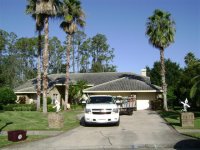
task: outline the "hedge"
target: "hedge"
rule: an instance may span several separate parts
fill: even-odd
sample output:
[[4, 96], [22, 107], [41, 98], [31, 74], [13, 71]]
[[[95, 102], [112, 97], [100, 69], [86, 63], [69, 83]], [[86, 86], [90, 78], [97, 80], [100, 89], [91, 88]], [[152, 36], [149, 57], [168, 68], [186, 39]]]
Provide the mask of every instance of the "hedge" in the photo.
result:
[[3, 108], [4, 111], [36, 111], [36, 104], [7, 104], [9, 105], [4, 105]]

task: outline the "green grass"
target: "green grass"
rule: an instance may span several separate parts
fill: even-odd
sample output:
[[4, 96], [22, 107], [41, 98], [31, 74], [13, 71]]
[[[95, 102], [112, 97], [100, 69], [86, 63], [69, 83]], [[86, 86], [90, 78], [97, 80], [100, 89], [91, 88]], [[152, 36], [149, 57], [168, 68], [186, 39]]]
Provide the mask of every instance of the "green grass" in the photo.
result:
[[[180, 129], [186, 129], [182, 127], [181, 128], [180, 119], [180, 111], [160, 111], [159, 113], [161, 116], [162, 117], [171, 125], [175, 128]], [[200, 112], [194, 112], [195, 119], [194, 122], [194, 127], [187, 127], [187, 129], [200, 129]]]
[[185, 135], [193, 137], [200, 139], [200, 133], [196, 133], [188, 132], [186, 133], [182, 133]]
[[[28, 111], [5, 111], [0, 112], [0, 129], [3, 128], [2, 131], [17, 130], [59, 130], [66, 131], [74, 128], [79, 126], [79, 122], [76, 117], [77, 115], [81, 113], [82, 109], [78, 109], [69, 111], [65, 112], [61, 112], [64, 114], [64, 127], [60, 129], [52, 129], [48, 128], [48, 118], [47, 120], [48, 114], [43, 114], [42, 112]], [[14, 142], [8, 141], [7, 136], [3, 135], [0, 135], [0, 147], [2, 147], [6, 146], [23, 142], [25, 142], [37, 140], [39, 139], [49, 137], [45, 135], [34, 135], [29, 136], [29, 134], [27, 138], [25, 141], [18, 142]], [[12, 124], [10, 124], [5, 127], [4, 127], [6, 123], [11, 122], [12, 122]]]
[[30, 135], [32, 136], [27, 136], [27, 139], [24, 141], [16, 142], [8, 141], [8, 137], [6, 136], [0, 136], [0, 148], [11, 145], [21, 143], [33, 141], [45, 138], [46, 138], [50, 136], [42, 135]]
[[[0, 130], [6, 123], [11, 122], [13, 123], [8, 125], [2, 129], [3, 131], [14, 130], [21, 130], [19, 129], [26, 130], [53, 130], [48, 128], [48, 123], [47, 114], [43, 114], [42, 112], [26, 111], [3, 111], [5, 112], [0, 112]], [[80, 110], [74, 110], [72, 111], [62, 112], [64, 115], [64, 128], [55, 130], [63, 130], [65, 131], [78, 126], [79, 125], [79, 121], [76, 119], [76, 115], [80, 113], [82, 111]]]
[[[183, 129], [183, 132], [184, 130], [185, 129], [200, 129], [200, 112], [194, 112], [195, 119], [194, 122], [194, 127], [181, 127], [180, 120], [180, 111], [176, 110], [178, 111], [160, 111], [158, 112], [161, 116], [162, 117], [171, 125], [176, 129]], [[196, 138], [199, 138], [200, 140], [200, 132], [184, 132], [182, 134]]]

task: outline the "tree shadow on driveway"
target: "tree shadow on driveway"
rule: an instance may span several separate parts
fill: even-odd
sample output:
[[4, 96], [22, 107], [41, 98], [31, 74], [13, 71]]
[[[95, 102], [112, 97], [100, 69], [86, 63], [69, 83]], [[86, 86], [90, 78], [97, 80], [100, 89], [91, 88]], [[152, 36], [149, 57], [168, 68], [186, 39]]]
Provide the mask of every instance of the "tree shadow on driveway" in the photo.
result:
[[184, 140], [177, 142], [174, 146], [175, 149], [180, 150], [197, 150], [198, 149], [199, 150], [200, 148], [200, 140], [194, 139], [188, 139]]

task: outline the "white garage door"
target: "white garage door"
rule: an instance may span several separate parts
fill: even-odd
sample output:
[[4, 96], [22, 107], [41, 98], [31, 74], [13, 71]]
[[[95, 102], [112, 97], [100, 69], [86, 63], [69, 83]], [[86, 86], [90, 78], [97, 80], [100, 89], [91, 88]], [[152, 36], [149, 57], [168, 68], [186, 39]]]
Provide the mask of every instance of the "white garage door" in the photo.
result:
[[149, 101], [150, 100], [137, 100], [137, 110], [142, 110], [149, 109], [150, 106]]

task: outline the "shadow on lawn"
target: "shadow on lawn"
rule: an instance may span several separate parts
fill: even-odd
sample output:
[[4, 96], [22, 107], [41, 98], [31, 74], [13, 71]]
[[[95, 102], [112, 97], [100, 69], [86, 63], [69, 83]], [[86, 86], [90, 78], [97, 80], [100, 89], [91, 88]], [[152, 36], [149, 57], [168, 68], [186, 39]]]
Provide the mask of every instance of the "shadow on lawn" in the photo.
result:
[[[9, 125], [14, 123], [12, 122], [6, 122], [6, 124], [0, 128], [0, 134], [3, 129], [4, 128]], [[0, 119], [0, 121], [1, 121], [1, 120]]]
[[169, 112], [163, 111], [165, 112], [159, 112], [159, 113], [163, 118], [167, 118], [165, 117], [172, 119], [178, 119], [180, 117], [180, 113], [179, 112], [171, 111], [167, 111]]

